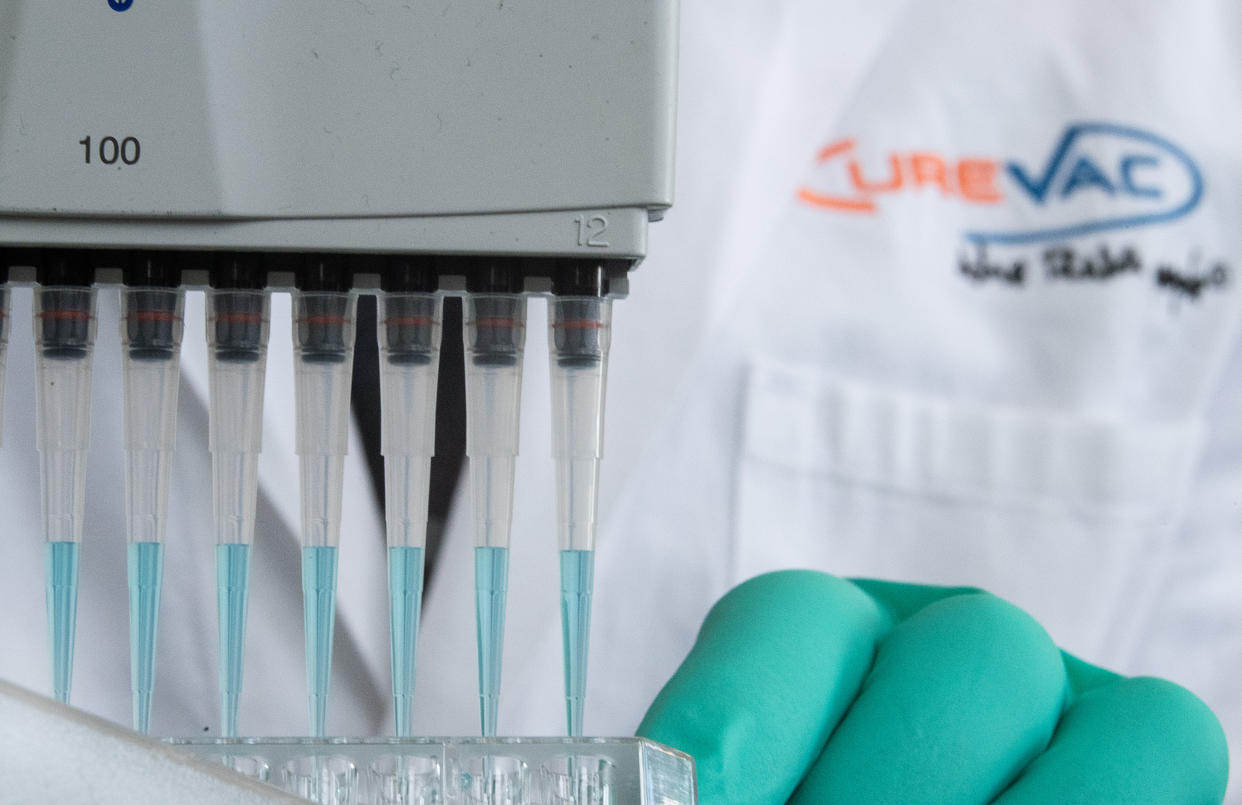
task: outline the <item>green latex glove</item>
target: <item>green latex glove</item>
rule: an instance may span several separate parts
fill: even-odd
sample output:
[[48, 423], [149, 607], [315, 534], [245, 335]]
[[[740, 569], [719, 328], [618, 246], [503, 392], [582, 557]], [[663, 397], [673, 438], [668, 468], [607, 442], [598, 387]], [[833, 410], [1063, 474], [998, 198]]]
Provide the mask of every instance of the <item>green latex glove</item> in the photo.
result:
[[1064, 804], [1221, 803], [1229, 765], [1223, 729], [1208, 708], [1187, 690], [1160, 679], [1122, 677], [1061, 653], [1041, 626], [1022, 610], [984, 591], [846, 580], [811, 571], [785, 571], [755, 578], [730, 591], [709, 613], [692, 652], [653, 703], [638, 734], [691, 753], [696, 761], [701, 805], [807, 803]]

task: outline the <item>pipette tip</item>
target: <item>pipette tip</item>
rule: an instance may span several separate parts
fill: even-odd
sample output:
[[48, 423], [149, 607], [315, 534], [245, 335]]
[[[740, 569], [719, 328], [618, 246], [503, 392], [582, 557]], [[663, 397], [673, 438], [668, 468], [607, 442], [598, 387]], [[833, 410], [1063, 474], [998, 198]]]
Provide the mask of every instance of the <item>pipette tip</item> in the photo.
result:
[[69, 703], [73, 665], [76, 625], [79, 542], [71, 541], [53, 541], [47, 543], [46, 562], [46, 593], [54, 695], [57, 700], [63, 703]]
[[390, 601], [390, 638], [395, 728], [397, 737], [410, 737], [412, 725], [412, 705], [415, 681], [416, 645], [424, 578], [423, 548], [414, 546], [389, 546], [388, 553], [389, 591]]
[[494, 737], [497, 733], [497, 721], [502, 664], [508, 571], [508, 548], [477, 546], [475, 552], [476, 611], [481, 727], [483, 737]]
[[134, 730], [143, 734], [149, 734], [152, 697], [152, 691], [148, 689], [143, 691], [133, 691], [133, 718]]
[[568, 736], [581, 738], [583, 721], [593, 585], [594, 550], [562, 550], [561, 555], [561, 603], [564, 670]]
[[221, 698], [221, 737], [237, 737], [238, 733], [237, 723], [239, 706], [239, 695], [232, 692], [224, 692]]
[[304, 631], [307, 669], [308, 700], [311, 734], [315, 737], [322, 737], [325, 733], [327, 702], [332, 660], [336, 586], [337, 578], [337, 549], [333, 546], [310, 546], [302, 548], [302, 576], [304, 607]]
[[238, 705], [241, 693], [246, 625], [250, 553], [248, 545], [241, 542], [217, 545], [217, 591], [220, 664], [219, 677], [221, 700], [221, 735], [232, 737], [237, 735]]
[[154, 676], [158, 622], [163, 566], [163, 543], [151, 542], [131, 542], [128, 547], [128, 567], [130, 614], [131, 683], [134, 730], [144, 733], [149, 732]]

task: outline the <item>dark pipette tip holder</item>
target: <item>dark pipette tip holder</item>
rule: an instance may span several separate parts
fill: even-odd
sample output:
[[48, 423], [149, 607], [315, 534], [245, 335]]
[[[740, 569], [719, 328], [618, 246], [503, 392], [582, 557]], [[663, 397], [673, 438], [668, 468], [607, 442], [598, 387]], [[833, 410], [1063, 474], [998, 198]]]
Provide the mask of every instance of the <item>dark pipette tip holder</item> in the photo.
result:
[[313, 255], [306, 258], [304, 270], [299, 276], [297, 286], [299, 294], [295, 295], [295, 321], [303, 360], [312, 363], [339, 363], [346, 360], [350, 343], [347, 329], [353, 326], [348, 294], [351, 288], [351, 276], [343, 258], [327, 255]]
[[438, 307], [435, 293], [438, 288], [438, 277], [435, 258], [420, 256], [391, 258], [381, 279], [381, 288], [387, 295], [382, 324], [385, 330], [387, 348], [386, 359], [393, 364], [420, 366], [429, 364], [435, 355], [436, 345], [435, 337]]
[[77, 250], [55, 250], [41, 256], [38, 272], [38, 281], [45, 290], [41, 297], [37, 323], [42, 339], [42, 353], [44, 357], [60, 360], [73, 360], [86, 358], [91, 345], [91, 321], [94, 315], [92, 286], [94, 281], [94, 270], [88, 254]]
[[214, 331], [215, 355], [219, 360], [230, 363], [255, 363], [265, 352], [264, 327], [267, 315], [266, 296], [267, 273], [259, 257], [251, 254], [222, 252], [216, 255], [209, 276], [210, 285], [213, 290], [209, 322]]
[[569, 368], [590, 366], [600, 362], [606, 349], [604, 340], [608, 335], [603, 325], [605, 315], [602, 309], [609, 294], [610, 282], [607, 263], [602, 262], [579, 261], [560, 267], [552, 277], [552, 291], [557, 307], [549, 313], [553, 320], [552, 335], [558, 365]]
[[123, 270], [123, 281], [128, 291], [124, 324], [130, 357], [136, 360], [149, 361], [171, 360], [177, 352], [181, 322], [178, 291], [181, 284], [181, 271], [175, 254], [145, 251], [132, 253], [127, 266]]

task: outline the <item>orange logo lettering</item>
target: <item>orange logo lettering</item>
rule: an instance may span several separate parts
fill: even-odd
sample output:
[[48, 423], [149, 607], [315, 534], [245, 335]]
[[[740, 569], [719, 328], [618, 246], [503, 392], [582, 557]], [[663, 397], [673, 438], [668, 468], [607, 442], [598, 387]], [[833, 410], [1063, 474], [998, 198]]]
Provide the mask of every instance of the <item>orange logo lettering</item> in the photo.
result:
[[797, 198], [809, 206], [837, 211], [874, 214], [877, 210], [876, 197], [882, 194], [936, 188], [943, 197], [960, 199], [967, 202], [989, 204], [1001, 202], [1002, 196], [996, 184], [998, 165], [994, 159], [966, 158], [955, 161], [929, 151], [891, 152], [887, 160], [887, 174], [867, 173], [856, 155], [854, 139], [848, 138], [828, 144], [817, 153], [816, 163], [835, 184], [852, 192], [831, 192], [804, 185], [797, 189]]

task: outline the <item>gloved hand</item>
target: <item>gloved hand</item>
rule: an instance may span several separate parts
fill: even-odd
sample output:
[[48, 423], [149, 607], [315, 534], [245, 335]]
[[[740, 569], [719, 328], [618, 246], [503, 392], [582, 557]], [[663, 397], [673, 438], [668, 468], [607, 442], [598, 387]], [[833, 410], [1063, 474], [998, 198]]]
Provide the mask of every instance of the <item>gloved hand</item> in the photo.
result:
[[1068, 803], [1220, 803], [1229, 771], [1225, 738], [1218, 720], [1196, 696], [1169, 682], [1152, 678], [1124, 678], [1061, 653], [1040, 625], [1017, 607], [982, 591], [847, 580], [812, 571], [785, 571], [754, 578], [729, 592], [711, 611], [690, 654], [650, 707], [638, 734], [691, 753], [696, 760], [701, 805], [805, 803], [1063, 804]]

